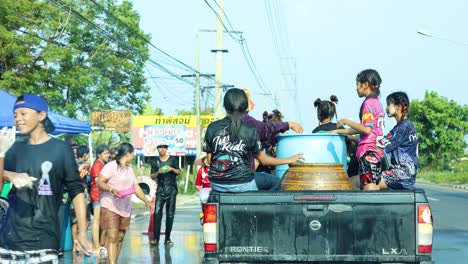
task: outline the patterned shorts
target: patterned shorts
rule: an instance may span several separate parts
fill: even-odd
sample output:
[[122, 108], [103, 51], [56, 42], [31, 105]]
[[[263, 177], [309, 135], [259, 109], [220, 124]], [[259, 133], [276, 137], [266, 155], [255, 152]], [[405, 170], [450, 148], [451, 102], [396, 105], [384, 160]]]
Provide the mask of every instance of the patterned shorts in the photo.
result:
[[4, 264], [34, 264], [39, 263], [58, 264], [58, 251], [51, 249], [36, 250], [26, 251], [18, 251], [6, 249], [0, 247], [0, 263]]
[[388, 188], [393, 189], [413, 189], [414, 181], [414, 176], [412, 176], [410, 171], [407, 168], [399, 166], [395, 166], [391, 170], [387, 170], [382, 172], [382, 179], [388, 187]]
[[371, 183], [379, 184], [381, 179], [382, 165], [381, 159], [376, 153], [371, 151], [367, 151], [364, 155], [359, 158], [359, 174], [360, 178], [361, 186], [364, 186]]

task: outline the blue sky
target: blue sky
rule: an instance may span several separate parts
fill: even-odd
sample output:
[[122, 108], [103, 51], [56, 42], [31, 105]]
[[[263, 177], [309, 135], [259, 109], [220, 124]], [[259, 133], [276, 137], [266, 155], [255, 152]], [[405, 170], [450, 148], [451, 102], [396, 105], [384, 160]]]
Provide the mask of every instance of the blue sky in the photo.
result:
[[[426, 90], [431, 90], [460, 104], [468, 103], [468, 18], [466, 13], [468, 1], [458, 0], [439, 1], [431, 0], [385, 0], [269, 0], [269, 6], [276, 4], [280, 20], [283, 25], [289, 48], [284, 49], [280, 56], [294, 59], [278, 59], [268, 19], [266, 2], [261, 0], [225, 0], [225, 12], [236, 30], [240, 30], [247, 41], [259, 73], [267, 89], [281, 98], [280, 107], [288, 120], [299, 120], [309, 132], [318, 124], [313, 102], [317, 97], [326, 99], [333, 94], [338, 97], [338, 118], [351, 118], [356, 121], [362, 99], [357, 96], [355, 89], [355, 77], [358, 72], [367, 68], [377, 69], [383, 78], [381, 102], [385, 103], [385, 96], [394, 91], [406, 91], [411, 99], [423, 99]], [[198, 29], [216, 29], [216, 17], [203, 0], [180, 0], [162, 1], [134, 0], [134, 7], [141, 16], [141, 28], [152, 36], [152, 44], [191, 66], [195, 67], [195, 35]], [[270, 95], [264, 97], [245, 61], [239, 44], [225, 34], [223, 47], [230, 51], [224, 55], [223, 72], [223, 83], [250, 89], [257, 107], [251, 114], [259, 119], [264, 109], [271, 111], [276, 107]], [[165, 114], [173, 114], [176, 109], [185, 109], [193, 103], [194, 88], [151, 68], [152, 76], [163, 77], [156, 80], [149, 80], [153, 106], [162, 108]], [[216, 35], [212, 33], [200, 33], [200, 71], [204, 73], [215, 73], [215, 55], [209, 51], [216, 48]], [[290, 91], [280, 93], [281, 79], [280, 61], [284, 63], [295, 61], [295, 68], [290, 66], [285, 81], [286, 90], [296, 89], [297, 97]], [[416, 33], [420, 28], [431, 33], [434, 37], [426, 37]], [[394, 125], [393, 120], [387, 120], [387, 130]], [[175, 66], [175, 73], [188, 74]], [[161, 56], [155, 56], [155, 60], [165, 63]], [[215, 8], [214, 0], [207, 0]], [[297, 79], [295, 86], [291, 75]], [[466, 44], [457, 44], [452, 41]]]

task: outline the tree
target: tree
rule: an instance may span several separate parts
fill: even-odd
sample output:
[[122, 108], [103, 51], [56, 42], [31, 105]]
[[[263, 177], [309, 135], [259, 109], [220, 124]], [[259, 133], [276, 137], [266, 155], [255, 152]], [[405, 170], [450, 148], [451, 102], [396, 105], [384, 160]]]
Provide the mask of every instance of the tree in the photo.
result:
[[143, 108], [143, 115], [164, 115], [164, 114], [161, 108], [152, 108], [151, 104], [150, 103], [146, 103]]
[[448, 169], [448, 164], [451, 160], [462, 156], [467, 145], [465, 141], [468, 125], [468, 105], [461, 106], [454, 101], [440, 96], [435, 92], [426, 91], [425, 97], [422, 101], [414, 100], [411, 102], [409, 116], [414, 123], [418, 133], [419, 145], [419, 151], [421, 159], [421, 165], [432, 165], [444, 169]]
[[[196, 115], [196, 112], [194, 107], [190, 110], [176, 110], [177, 115]], [[205, 108], [207, 109], [203, 109], [200, 111], [200, 115], [213, 115], [214, 111], [213, 108]]]
[[149, 91], [144, 74], [144, 65], [149, 57], [147, 43], [140, 36], [149, 39], [139, 28], [139, 16], [132, 8], [131, 1], [96, 0], [97, 6], [93, 1], [67, 0], [32, 1], [28, 0], [0, 0], [0, 87], [16, 95], [24, 93], [33, 93], [42, 95], [47, 98], [53, 110], [71, 117], [87, 116], [92, 109], [130, 109], [135, 113], [141, 113], [145, 102], [149, 101]]

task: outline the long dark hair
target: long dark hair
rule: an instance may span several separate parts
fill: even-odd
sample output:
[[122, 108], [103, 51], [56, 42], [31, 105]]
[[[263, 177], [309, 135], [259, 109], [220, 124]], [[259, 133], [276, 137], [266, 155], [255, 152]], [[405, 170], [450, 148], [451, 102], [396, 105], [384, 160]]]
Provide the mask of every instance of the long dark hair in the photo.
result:
[[323, 101], [319, 98], [317, 98], [314, 102], [314, 107], [316, 107], [319, 120], [321, 122], [326, 119], [334, 116], [337, 117], [336, 110], [336, 104], [338, 103], [338, 99], [335, 95], [331, 95], [330, 97], [330, 101], [327, 100]]
[[236, 88], [232, 88], [227, 91], [224, 97], [224, 107], [227, 113], [227, 118], [229, 118], [230, 122], [229, 136], [231, 141], [237, 141], [241, 126], [242, 122], [242, 115], [245, 114], [248, 108], [248, 102], [247, 97], [244, 91], [240, 89]]
[[134, 147], [129, 143], [125, 142], [121, 144], [117, 147], [117, 153], [115, 157], [115, 159], [119, 167], [122, 167], [122, 164], [120, 164], [120, 159], [128, 153], [132, 153], [134, 151]]
[[367, 98], [373, 97], [378, 98], [380, 95], [380, 86], [382, 82], [382, 80], [379, 74], [376, 70], [372, 69], [367, 69], [362, 71], [357, 75], [356, 80], [358, 82], [363, 83], [367, 82], [372, 91], [370, 95], [367, 96]]
[[[367, 82], [372, 91], [366, 98], [366, 99], [371, 98], [376, 98], [380, 97], [380, 86], [382, 82], [382, 80], [379, 74], [376, 70], [372, 69], [367, 69], [359, 72], [356, 78], [356, 81], [363, 84], [363, 83]], [[365, 99], [360, 108], [360, 112], [359, 115], [361, 121], [362, 119], [362, 115]]]
[[398, 105], [402, 107], [402, 114], [403, 119], [406, 118], [407, 115], [409, 111], [409, 103], [410, 105], [409, 99], [406, 93], [402, 92], [396, 92], [389, 94], [386, 99], [387, 103], [387, 104], [391, 104]]
[[99, 156], [99, 155], [106, 151], [106, 150], [110, 152], [109, 148], [108, 146], [104, 144], [100, 144], [96, 149], [96, 154], [98, 158]]

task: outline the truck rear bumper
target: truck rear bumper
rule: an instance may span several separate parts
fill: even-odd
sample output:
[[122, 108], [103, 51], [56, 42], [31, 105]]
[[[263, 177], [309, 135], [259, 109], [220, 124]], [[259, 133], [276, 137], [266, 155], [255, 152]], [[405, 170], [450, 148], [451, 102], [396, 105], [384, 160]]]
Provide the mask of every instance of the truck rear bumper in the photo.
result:
[[390, 263], [407, 263], [430, 264], [432, 263], [432, 259], [430, 255], [426, 256], [353, 256], [329, 256], [325, 257], [321, 256], [297, 256], [293, 258], [290, 256], [244, 256], [236, 256], [232, 255], [228, 256], [217, 256], [213, 254], [205, 255], [204, 263], [208, 264], [229, 263], [305, 263], [314, 263], [335, 264], [344, 263], [342, 264], [356, 263], [379, 263], [383, 264]]

